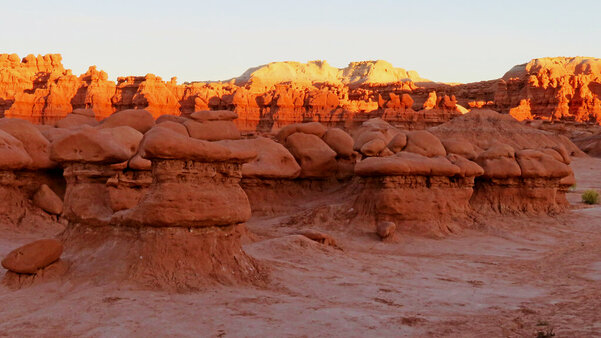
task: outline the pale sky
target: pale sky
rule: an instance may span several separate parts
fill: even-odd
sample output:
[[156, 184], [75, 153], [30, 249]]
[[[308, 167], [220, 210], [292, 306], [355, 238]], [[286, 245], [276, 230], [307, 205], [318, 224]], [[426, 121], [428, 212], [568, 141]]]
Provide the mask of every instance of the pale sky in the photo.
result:
[[601, 56], [601, 1], [528, 1], [460, 1], [417, 0], [409, 1], [314, 1], [310, 0], [248, 1], [152, 1], [109, 0], [95, 1], [0, 1], [2, 16], [0, 23], [0, 53], [16, 53], [21, 57], [31, 54], [62, 53], [64, 65], [76, 74], [84, 73], [90, 65], [96, 65], [114, 79], [118, 76], [153, 73], [167, 79], [177, 75], [179, 83], [186, 81], [223, 80], [241, 75], [248, 68], [274, 61], [293, 61], [326, 60], [333, 66], [344, 67], [351, 61], [383, 59], [398, 67], [417, 71], [422, 77], [445, 82], [468, 82], [498, 78], [513, 66], [543, 56]]

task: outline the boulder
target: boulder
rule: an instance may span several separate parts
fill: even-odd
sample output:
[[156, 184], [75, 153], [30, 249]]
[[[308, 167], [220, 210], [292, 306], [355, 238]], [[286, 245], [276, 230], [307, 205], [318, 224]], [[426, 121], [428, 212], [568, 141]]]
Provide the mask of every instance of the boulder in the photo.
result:
[[43, 136], [51, 143], [52, 143], [64, 137], [69, 134], [76, 132], [76, 130], [74, 129], [60, 128], [51, 127], [53, 128], [49, 128], [41, 130], [40, 130]]
[[469, 142], [465, 140], [461, 139], [451, 138], [441, 140], [441, 141], [445, 149], [448, 154], [456, 154], [466, 158], [470, 160], [474, 160], [478, 155], [473, 145]]
[[166, 122], [173, 122], [182, 124], [188, 120], [190, 120], [187, 118], [182, 116], [170, 115], [161, 115], [156, 119], [155, 124], [157, 125]]
[[525, 178], [534, 178], [538, 177], [547, 178], [562, 178], [570, 175], [572, 171], [569, 166], [547, 154], [536, 150], [520, 150], [516, 152], [516, 159], [521, 169], [521, 176]]
[[57, 215], [61, 214], [63, 207], [63, 202], [61, 198], [51, 189], [45, 184], [42, 184], [36, 192], [33, 197], [33, 203], [40, 208], [49, 213]]
[[354, 132], [353, 137], [355, 141], [354, 149], [359, 151], [364, 144], [377, 138], [383, 140], [387, 146], [397, 134], [402, 132], [385, 121], [379, 118], [374, 118], [363, 122], [360, 128]]
[[324, 133], [323, 138], [324, 142], [340, 156], [343, 157], [350, 157], [353, 155], [354, 151], [353, 147], [354, 143], [353, 138], [347, 133], [341, 129], [337, 128], [330, 128]]
[[29, 122], [24, 120], [16, 119], [2, 118], [0, 121], [0, 130], [1, 130], [11, 135], [20, 141], [32, 160], [32, 162], [28, 165], [28, 169], [42, 169], [54, 167], [57, 164], [50, 160], [49, 155], [50, 143], [36, 127]]
[[232, 121], [238, 118], [238, 114], [232, 111], [224, 110], [216, 110], [212, 111], [208, 110], [204, 110], [202, 111], [198, 111], [190, 114], [190, 118], [194, 120], [202, 122], [207, 121]]
[[398, 134], [394, 136], [388, 144], [387, 146], [393, 153], [397, 153], [403, 150], [405, 147], [407, 143], [407, 137], [405, 133], [399, 132]]
[[435, 136], [429, 132], [424, 130], [418, 131], [412, 131], [407, 134], [407, 144], [403, 151], [419, 154], [428, 157], [442, 156], [446, 156], [446, 151], [443, 145], [439, 139]]
[[515, 159], [515, 152], [513, 148], [506, 144], [501, 144], [497, 143], [479, 155], [474, 161], [484, 169], [484, 174], [481, 176], [488, 178], [508, 178], [521, 176], [521, 171], [520, 167]]
[[139, 143], [143, 135], [139, 132], [130, 127], [123, 126], [115, 128], [105, 129], [84, 128], [73, 133], [69, 134], [53, 143], [51, 149], [51, 159], [58, 162], [77, 162], [100, 163], [117, 163], [125, 161], [129, 159], [137, 152]]
[[210, 121], [198, 122], [193, 120], [189, 120], [184, 123], [190, 137], [197, 139], [209, 141], [213, 141], [231, 139], [241, 139], [240, 133], [233, 121]]
[[287, 137], [295, 133], [302, 133], [314, 135], [320, 138], [324, 136], [327, 130], [327, 128], [318, 122], [310, 122], [308, 123], [301, 123], [288, 125], [280, 129], [277, 134], [277, 139], [281, 142], [286, 142]]
[[22, 142], [11, 135], [1, 130], [0, 131], [0, 170], [9, 170], [22, 169], [31, 165], [32, 159], [25, 149]]
[[382, 132], [378, 131], [373, 131], [369, 130], [371, 131], [365, 131], [360, 134], [355, 138], [354, 149], [355, 150], [360, 151], [363, 146], [369, 142], [370, 142], [377, 139], [382, 140], [386, 145], [387, 139], [386, 137]]
[[11, 251], [2, 261], [2, 266], [8, 270], [16, 273], [27, 274], [34, 274], [40, 269], [44, 268], [58, 260], [63, 252], [63, 248], [62, 243], [54, 239], [43, 239], [28, 244]]
[[151, 113], [146, 110], [142, 109], [129, 109], [117, 112], [113, 114], [101, 121], [99, 128], [112, 128], [122, 126], [128, 126], [142, 133], [145, 133], [153, 127], [155, 123], [154, 119]]
[[91, 117], [83, 115], [75, 114], [69, 114], [64, 118], [56, 122], [54, 125], [57, 128], [75, 129], [79, 128], [83, 126], [91, 126], [93, 127], [99, 125], [99, 122], [95, 119]]
[[171, 121], [164, 121], [156, 124], [156, 128], [166, 128], [176, 132], [187, 137], [189, 137], [190, 136], [187, 129], [183, 124]]
[[362, 146], [360, 150], [363, 155], [367, 156], [376, 156], [385, 149], [386, 149], [386, 144], [383, 139], [376, 138], [366, 143]]
[[484, 174], [484, 169], [476, 163], [461, 156], [456, 154], [450, 154], [446, 156], [449, 161], [460, 169], [459, 176], [466, 177], [475, 177], [480, 176]]
[[193, 160], [206, 162], [227, 161], [247, 161], [257, 156], [256, 152], [247, 149], [241, 150], [232, 149], [220, 144], [192, 138], [188, 137], [169, 129], [155, 127], [145, 134], [140, 146], [140, 154], [143, 158], [150, 159], [172, 159]]
[[242, 165], [242, 175], [246, 178], [268, 178], [272, 179], [277, 178], [293, 179], [299, 176], [301, 168], [292, 155], [284, 146], [268, 138], [263, 137], [259, 137], [255, 139], [237, 140], [227, 140], [215, 142], [224, 145], [231, 149], [236, 149], [239, 151], [251, 150], [257, 153], [256, 158]]
[[376, 230], [377, 235], [383, 240], [390, 237], [394, 236], [394, 235], [396, 228], [396, 224], [393, 222], [387, 221], [383, 221], [378, 223]]
[[405, 152], [401, 152], [393, 156], [383, 157], [372, 157], [364, 159], [355, 166], [355, 174], [361, 176], [413, 176], [417, 175], [422, 176], [454, 176], [460, 174], [460, 168], [453, 164], [444, 157], [426, 157], [418, 154]]
[[130, 169], [135, 170], [151, 170], [152, 164], [153, 163], [149, 160], [141, 157], [139, 153], [138, 153], [132, 157], [127, 163], [127, 167]]
[[286, 147], [292, 154], [300, 165], [301, 169], [300, 177], [311, 177], [316, 178], [332, 176], [336, 171], [337, 167], [336, 156], [336, 152], [331, 149], [321, 138], [313, 134], [302, 133], [298, 132], [291, 135], [286, 138]]

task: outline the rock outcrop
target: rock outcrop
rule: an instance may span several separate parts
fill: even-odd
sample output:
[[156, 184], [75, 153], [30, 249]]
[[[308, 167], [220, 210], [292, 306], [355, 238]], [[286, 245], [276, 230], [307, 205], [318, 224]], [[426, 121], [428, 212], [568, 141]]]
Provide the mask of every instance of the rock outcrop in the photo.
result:
[[[1, 54], [0, 59], [0, 116], [15, 117], [43, 124], [53, 124], [78, 110], [82, 115], [73, 114], [59, 123], [58, 127], [64, 128], [71, 125], [92, 124], [94, 119], [100, 120], [118, 111], [133, 109], [146, 109], [155, 119], [162, 115], [183, 115], [202, 110], [232, 110], [241, 117], [235, 121], [238, 129], [268, 131], [293, 123], [316, 121], [332, 126], [360, 122], [372, 117], [382, 116], [407, 125], [426, 126], [446, 121], [457, 112], [458, 108], [417, 112], [425, 99], [418, 98], [414, 104], [413, 91], [418, 88], [416, 83], [428, 83], [415, 72], [393, 67], [390, 63], [383, 61], [354, 62], [342, 69], [331, 67], [324, 60], [304, 64], [293, 62], [279, 62], [250, 69], [241, 76], [228, 82], [206, 83], [199, 82], [178, 84], [175, 78], [165, 81], [155, 75], [119, 77], [116, 83], [108, 80], [107, 74], [94, 66], [78, 77], [63, 67], [60, 55], [56, 54], [35, 57], [30, 55], [21, 60], [15, 55]], [[434, 88], [416, 94], [427, 96]]]
[[502, 112], [507, 112], [522, 119], [531, 117], [552, 120], [567, 120], [585, 122], [601, 123], [601, 59], [578, 57], [559, 57], [555, 58], [547, 58], [535, 59], [525, 64], [515, 66], [500, 79], [495, 96], [495, 108]]
[[[449, 151], [459, 154], [476, 155], [474, 161], [484, 169], [484, 174], [475, 179], [475, 192], [470, 204], [479, 211], [545, 213], [561, 212], [568, 204], [565, 195], [573, 174], [569, 164], [573, 155], [579, 156], [583, 153], [566, 137], [525, 126], [510, 116], [485, 109], [478, 109], [437, 127], [431, 128], [431, 132], [441, 138]], [[451, 143], [444, 140], [452, 139]]]

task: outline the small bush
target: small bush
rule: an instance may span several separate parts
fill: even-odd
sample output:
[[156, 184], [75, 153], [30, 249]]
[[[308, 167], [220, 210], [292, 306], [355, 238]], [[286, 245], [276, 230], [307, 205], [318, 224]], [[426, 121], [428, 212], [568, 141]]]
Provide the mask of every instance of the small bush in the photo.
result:
[[582, 201], [587, 204], [598, 204], [599, 202], [599, 194], [597, 191], [593, 190], [586, 190], [582, 195]]

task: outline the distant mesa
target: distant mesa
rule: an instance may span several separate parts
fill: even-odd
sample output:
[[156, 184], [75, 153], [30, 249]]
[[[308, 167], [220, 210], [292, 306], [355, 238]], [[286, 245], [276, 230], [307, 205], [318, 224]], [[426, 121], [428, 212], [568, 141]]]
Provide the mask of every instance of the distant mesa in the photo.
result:
[[304, 63], [290, 61], [280, 62], [273, 62], [266, 65], [251, 68], [236, 79], [236, 84], [259, 83], [268, 86], [279, 83], [290, 82], [302, 84], [310, 84], [316, 82], [350, 85], [365, 84], [379, 84], [392, 83], [404, 81], [423, 82], [431, 82], [427, 79], [421, 78], [417, 72], [412, 70], [408, 71], [402, 68], [396, 68], [390, 63], [384, 60], [352, 62], [345, 68], [337, 68], [331, 66], [325, 61], [311, 61]]

